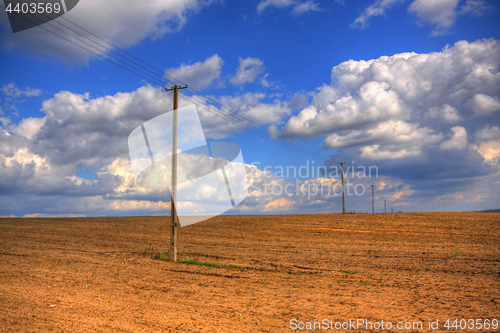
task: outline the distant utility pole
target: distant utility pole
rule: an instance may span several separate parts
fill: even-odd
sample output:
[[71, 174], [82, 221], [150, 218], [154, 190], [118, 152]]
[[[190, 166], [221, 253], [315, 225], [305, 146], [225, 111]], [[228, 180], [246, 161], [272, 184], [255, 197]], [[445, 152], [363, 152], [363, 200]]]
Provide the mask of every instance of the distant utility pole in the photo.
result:
[[341, 165], [341, 172], [342, 188], [342, 200], [343, 210], [343, 214], [346, 214], [345, 206], [344, 195], [344, 188], [343, 171], [343, 165], [346, 163], [344, 162], [340, 162], [342, 163], [337, 163]]
[[385, 213], [387, 213], [386, 204], [386, 200], [384, 200], [384, 205]]
[[372, 213], [374, 213], [374, 185], [371, 185], [372, 189]]
[[174, 87], [170, 89], [165, 88], [166, 91], [172, 91], [172, 89], [174, 93], [173, 104], [173, 125], [172, 130], [173, 134], [172, 145], [172, 174], [171, 199], [171, 234], [170, 261], [177, 262], [177, 236], [178, 218], [176, 208], [175, 206], [176, 202], [177, 171], [177, 120], [178, 98], [178, 90], [187, 88], [187, 86], [181, 87], [174, 85]]

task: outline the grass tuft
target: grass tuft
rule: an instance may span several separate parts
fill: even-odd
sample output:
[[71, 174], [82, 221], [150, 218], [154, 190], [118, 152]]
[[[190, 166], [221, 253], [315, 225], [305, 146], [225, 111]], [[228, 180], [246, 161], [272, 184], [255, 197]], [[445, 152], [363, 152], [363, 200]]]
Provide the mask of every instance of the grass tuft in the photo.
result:
[[202, 262], [189, 258], [184, 258], [179, 261], [180, 263], [197, 265], [206, 266], [214, 268], [225, 268], [242, 269], [242, 268], [236, 265], [223, 265], [212, 263]]
[[170, 257], [170, 251], [163, 253], [156, 253], [153, 257], [153, 259], [157, 260], [168, 261], [169, 261]]

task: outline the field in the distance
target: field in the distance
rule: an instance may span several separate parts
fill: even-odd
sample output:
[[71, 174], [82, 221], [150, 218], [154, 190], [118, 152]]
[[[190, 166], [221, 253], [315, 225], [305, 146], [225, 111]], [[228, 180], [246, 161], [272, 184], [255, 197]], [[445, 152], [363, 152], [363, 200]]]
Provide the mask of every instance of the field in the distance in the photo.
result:
[[0, 331], [13, 332], [83, 331], [158, 332], [289, 332], [292, 318], [305, 323], [327, 319], [341, 322], [361, 318], [376, 322], [424, 322], [439, 319], [441, 328], [446, 319], [500, 319], [500, 213], [396, 213], [391, 214], [248, 216], [231, 216], [217, 217], [179, 230], [179, 259], [188, 257], [204, 262], [238, 266], [243, 269], [209, 267], [152, 260], [150, 254], [144, 254], [151, 245], [156, 253], [167, 250], [169, 238], [169, 217], [155, 217], [28, 219], [0, 218]]

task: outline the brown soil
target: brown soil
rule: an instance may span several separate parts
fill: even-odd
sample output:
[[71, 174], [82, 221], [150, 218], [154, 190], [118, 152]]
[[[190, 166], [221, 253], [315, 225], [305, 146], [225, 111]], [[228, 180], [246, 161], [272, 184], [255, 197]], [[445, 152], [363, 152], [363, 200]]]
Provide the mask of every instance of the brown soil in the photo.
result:
[[[253, 216], [232, 216], [218, 217], [179, 230], [179, 260], [188, 257], [204, 262], [238, 266], [242, 269], [225, 267], [219, 268], [152, 260], [148, 248], [153, 246], [153, 253], [168, 250], [168, 217], [25, 219], [0, 218], [0, 331], [11, 332], [116, 332], [291, 332], [292, 318], [304, 324], [330, 320], [341, 323], [361, 319], [377, 322], [423, 322], [423, 329], [398, 330], [408, 332], [428, 331], [428, 320], [439, 320], [440, 331], [447, 319], [500, 319], [500, 213], [395, 213], [391, 214]], [[351, 332], [369, 331], [362, 327]]]

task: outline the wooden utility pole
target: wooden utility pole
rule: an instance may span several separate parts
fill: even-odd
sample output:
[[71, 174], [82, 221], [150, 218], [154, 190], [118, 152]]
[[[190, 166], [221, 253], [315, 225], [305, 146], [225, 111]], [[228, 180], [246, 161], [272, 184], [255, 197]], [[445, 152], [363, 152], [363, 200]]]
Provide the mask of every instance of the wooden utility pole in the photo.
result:
[[342, 165], [341, 166], [341, 173], [342, 189], [342, 200], [343, 210], [343, 214], [346, 214], [344, 198], [344, 188], [343, 171], [343, 166], [345, 163], [346, 162], [342, 162], [338, 164]]
[[177, 262], [177, 236], [178, 218], [176, 208], [175, 206], [176, 202], [177, 171], [177, 120], [178, 98], [178, 90], [187, 88], [187, 86], [183, 87], [179, 87], [175, 84], [174, 87], [170, 89], [165, 88], [166, 91], [172, 91], [172, 89], [174, 93], [173, 104], [173, 120], [172, 131], [173, 135], [172, 144], [172, 172], [171, 176], [172, 182], [171, 189], [171, 238], [170, 255], [169, 257], [170, 261]]
[[372, 189], [372, 213], [374, 213], [374, 185], [371, 185]]
[[384, 207], [385, 213], [387, 213], [386, 204], [386, 200], [384, 200]]

